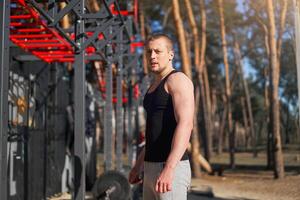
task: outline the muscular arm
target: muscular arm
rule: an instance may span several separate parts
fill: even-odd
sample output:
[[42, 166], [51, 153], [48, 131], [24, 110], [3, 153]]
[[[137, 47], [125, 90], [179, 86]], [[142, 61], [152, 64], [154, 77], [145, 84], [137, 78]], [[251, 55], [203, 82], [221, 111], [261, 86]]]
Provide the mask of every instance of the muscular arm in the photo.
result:
[[192, 82], [183, 74], [180, 73], [176, 76], [170, 77], [168, 84], [168, 90], [171, 95], [173, 100], [174, 112], [177, 123], [177, 127], [176, 127], [172, 143], [171, 151], [166, 163], [166, 167], [174, 168], [180, 160], [188, 146], [190, 137], [193, 127], [194, 105], [194, 90]]
[[164, 168], [156, 183], [156, 192], [163, 192], [170, 191], [171, 189], [172, 182], [174, 170], [177, 164], [181, 159], [183, 155], [187, 148], [192, 130], [193, 126], [194, 106], [194, 90], [192, 82], [182, 73], [176, 73], [169, 77], [166, 83], [166, 88], [169, 93], [172, 97], [175, 117], [177, 122], [177, 124], [173, 138], [172, 142], [171, 151], [169, 155]]
[[131, 184], [135, 184], [140, 182], [141, 181], [139, 176], [143, 168], [145, 152], [145, 147], [144, 147], [139, 154], [135, 164], [134, 166], [131, 170], [129, 174], [129, 175], [128, 179]]

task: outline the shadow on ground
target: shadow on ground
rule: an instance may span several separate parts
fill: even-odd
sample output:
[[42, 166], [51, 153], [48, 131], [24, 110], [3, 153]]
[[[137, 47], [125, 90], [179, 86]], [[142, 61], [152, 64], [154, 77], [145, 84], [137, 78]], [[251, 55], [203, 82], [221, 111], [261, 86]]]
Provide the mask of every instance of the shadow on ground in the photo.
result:
[[243, 198], [239, 197], [235, 197], [225, 198], [215, 197], [212, 187], [207, 185], [200, 185], [202, 186], [193, 187], [193, 185], [188, 194], [188, 200], [257, 200], [255, 199]]
[[212, 194], [204, 194], [201, 192], [196, 191], [192, 191], [188, 193], [188, 200], [257, 200], [255, 199], [243, 198], [239, 197], [223, 198], [214, 197], [214, 195]]
[[[272, 169], [265, 167], [267, 166], [262, 165], [258, 165], [236, 164], [234, 169], [231, 169], [229, 165], [230, 164], [211, 164], [211, 165], [214, 170], [216, 174], [214, 175], [217, 175], [222, 176], [225, 171], [228, 172], [240, 173], [242, 172], [246, 173], [248, 172], [255, 173], [260, 174], [258, 173], [263, 173], [267, 171], [273, 172], [272, 171]], [[285, 166], [284, 168], [287, 175], [298, 175], [300, 174], [300, 170], [299, 166]]]

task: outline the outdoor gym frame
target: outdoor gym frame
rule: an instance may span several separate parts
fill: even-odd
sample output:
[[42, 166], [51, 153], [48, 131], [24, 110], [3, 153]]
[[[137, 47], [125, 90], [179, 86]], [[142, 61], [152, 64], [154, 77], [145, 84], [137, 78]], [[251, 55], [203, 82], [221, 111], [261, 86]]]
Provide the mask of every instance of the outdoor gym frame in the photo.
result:
[[[117, 149], [116, 153], [117, 165], [117, 170], [122, 170], [122, 148], [123, 122], [121, 117], [122, 101], [122, 81], [124, 72], [128, 71], [129, 76], [132, 67], [137, 65], [138, 56], [134, 52], [134, 48], [138, 46], [142, 46], [142, 43], [134, 42], [134, 34], [137, 33], [137, 0], [134, 1], [133, 11], [124, 11], [120, 10], [117, 0], [102, 0], [103, 5], [98, 12], [92, 13], [85, 5], [85, 0], [58, 0], [25, 0], [1, 0], [0, 5], [1, 18], [0, 23], [1, 28], [0, 49], [0, 120], [0, 196], [1, 200], [7, 200], [7, 148], [8, 126], [8, 86], [10, 50], [10, 40], [17, 45], [38, 57], [46, 62], [73, 62], [74, 72], [75, 70], [74, 81], [75, 85], [74, 92], [74, 103], [75, 107], [74, 116], [74, 142], [75, 190], [72, 198], [78, 200], [83, 200], [85, 196], [85, 149], [84, 145], [85, 123], [85, 96], [86, 92], [85, 79], [85, 66], [87, 61], [92, 60], [103, 60], [106, 64], [106, 84], [104, 140], [105, 170], [112, 169], [112, 111], [113, 110], [112, 101], [113, 96], [112, 91], [113, 78], [112, 73], [113, 63], [117, 63], [117, 97], [116, 110], [118, 118], [117, 120]], [[74, 26], [65, 31], [60, 25], [61, 18], [70, 13], [74, 18]], [[19, 28], [20, 23], [24, 23], [27, 19], [35, 20], [33, 25], [37, 27], [25, 28]], [[27, 10], [28, 14], [11, 15], [11, 9], [19, 8]], [[59, 10], [57, 2], [67, 2], [66, 7]], [[39, 3], [47, 3], [50, 5], [46, 11]], [[132, 61], [125, 65], [123, 59], [125, 57]], [[41, 36], [46, 33], [49, 35], [43, 35], [46, 39]]]

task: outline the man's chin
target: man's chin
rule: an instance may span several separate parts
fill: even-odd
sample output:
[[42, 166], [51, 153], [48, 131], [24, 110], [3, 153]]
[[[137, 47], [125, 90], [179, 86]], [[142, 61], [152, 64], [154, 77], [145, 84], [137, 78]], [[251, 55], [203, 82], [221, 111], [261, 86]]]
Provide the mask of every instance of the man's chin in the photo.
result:
[[150, 71], [153, 73], [159, 73], [159, 70], [155, 68], [150, 68]]

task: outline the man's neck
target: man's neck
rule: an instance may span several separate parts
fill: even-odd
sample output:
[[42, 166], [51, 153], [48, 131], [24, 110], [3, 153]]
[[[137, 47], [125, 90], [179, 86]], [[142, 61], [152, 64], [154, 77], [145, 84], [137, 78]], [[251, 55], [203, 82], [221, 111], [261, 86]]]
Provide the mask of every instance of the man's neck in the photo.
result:
[[164, 70], [160, 73], [155, 75], [155, 80], [158, 81], [159, 81], [166, 77], [170, 72], [174, 70], [174, 68], [172, 67], [168, 67], [168, 68]]

